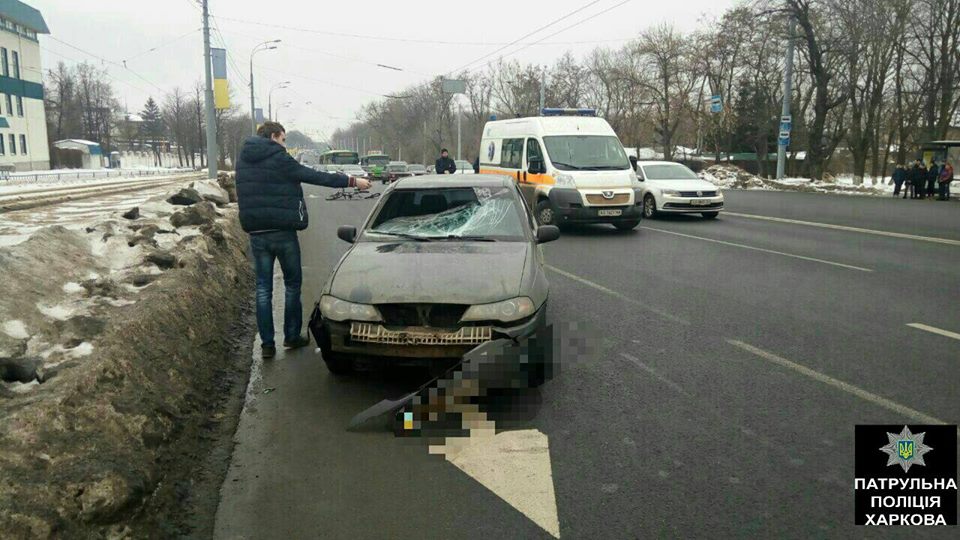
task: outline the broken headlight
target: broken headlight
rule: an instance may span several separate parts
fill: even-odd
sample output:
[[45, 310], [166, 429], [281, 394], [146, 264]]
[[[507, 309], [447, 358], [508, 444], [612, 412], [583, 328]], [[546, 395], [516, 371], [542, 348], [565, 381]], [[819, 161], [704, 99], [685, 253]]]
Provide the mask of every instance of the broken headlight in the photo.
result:
[[320, 301], [321, 314], [327, 319], [340, 322], [348, 320], [377, 322], [381, 322], [382, 318], [374, 306], [370, 305], [348, 302], [329, 295], [323, 295]]
[[504, 322], [509, 322], [525, 318], [531, 315], [535, 312], [535, 307], [531, 299], [524, 297], [519, 297], [503, 301], [490, 304], [472, 305], [464, 314], [461, 321], [485, 321], [494, 320]]

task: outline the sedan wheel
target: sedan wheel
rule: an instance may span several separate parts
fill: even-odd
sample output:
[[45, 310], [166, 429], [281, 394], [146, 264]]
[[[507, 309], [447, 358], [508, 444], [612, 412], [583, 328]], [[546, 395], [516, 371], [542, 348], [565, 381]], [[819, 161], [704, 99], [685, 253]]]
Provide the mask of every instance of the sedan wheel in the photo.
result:
[[645, 196], [643, 203], [643, 214], [645, 218], [654, 218], [657, 214], [656, 203], [653, 195], [649, 194]]

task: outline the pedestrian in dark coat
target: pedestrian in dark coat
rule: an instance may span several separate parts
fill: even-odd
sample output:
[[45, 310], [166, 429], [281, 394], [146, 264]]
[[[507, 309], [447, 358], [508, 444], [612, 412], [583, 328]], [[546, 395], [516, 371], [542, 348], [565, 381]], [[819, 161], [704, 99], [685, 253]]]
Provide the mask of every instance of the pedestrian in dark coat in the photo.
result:
[[435, 161], [435, 174], [455, 174], [457, 169], [453, 159], [449, 158], [447, 149], [441, 149], [441, 157]]
[[950, 163], [946, 163], [941, 170], [938, 182], [939, 184], [939, 200], [949, 200], [950, 196], [950, 185], [953, 179], [954, 171], [953, 167]]
[[906, 171], [904, 168], [903, 164], [898, 164], [896, 168], [893, 173], [892, 178], [895, 188], [892, 196], [897, 197], [901, 190], [902, 185], [906, 180]]
[[940, 175], [940, 168], [935, 161], [932, 161], [930, 167], [927, 172], [926, 181], [926, 189], [925, 194], [928, 198], [933, 199], [936, 190], [936, 186]]
[[278, 122], [265, 122], [258, 130], [258, 136], [248, 138], [242, 147], [236, 167], [236, 181], [240, 224], [249, 235], [256, 278], [256, 316], [263, 358], [272, 358], [275, 354], [275, 344], [272, 301], [274, 264], [278, 260], [283, 274], [285, 290], [284, 317], [284, 346], [291, 349], [307, 346], [311, 340], [300, 334], [302, 323], [302, 307], [300, 295], [302, 280], [300, 249], [297, 232], [308, 227], [308, 217], [301, 183], [338, 188], [352, 187], [369, 188], [369, 183], [366, 179], [349, 177], [343, 174], [316, 171], [297, 162], [285, 149], [285, 130]]

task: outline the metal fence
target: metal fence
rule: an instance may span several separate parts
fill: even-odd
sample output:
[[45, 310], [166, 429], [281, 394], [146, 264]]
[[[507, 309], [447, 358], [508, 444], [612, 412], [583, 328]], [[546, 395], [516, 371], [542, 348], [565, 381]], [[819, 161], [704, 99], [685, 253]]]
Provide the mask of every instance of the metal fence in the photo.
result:
[[121, 169], [107, 169], [100, 171], [82, 170], [74, 172], [68, 170], [55, 172], [49, 171], [41, 171], [26, 173], [10, 173], [5, 177], [0, 171], [0, 179], [6, 184], [21, 184], [40, 183], [44, 181], [83, 180], [93, 180], [105, 178], [133, 178], [166, 175], [193, 172], [192, 168], [179, 168], [177, 169], [151, 170]]

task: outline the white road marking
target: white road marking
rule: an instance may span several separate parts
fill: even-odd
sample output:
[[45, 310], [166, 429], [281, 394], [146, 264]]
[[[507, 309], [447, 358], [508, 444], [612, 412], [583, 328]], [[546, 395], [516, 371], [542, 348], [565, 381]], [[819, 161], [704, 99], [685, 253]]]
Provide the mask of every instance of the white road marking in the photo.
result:
[[945, 330], [920, 323], [910, 323], [906, 326], [921, 330], [922, 330], [943, 336], [955, 339], [960, 341], [960, 333], [956, 333], [951, 331]]
[[737, 340], [727, 339], [728, 343], [770, 362], [795, 371], [814, 380], [821, 382], [855, 396], [873, 404], [901, 415], [923, 424], [948, 424], [948, 422], [941, 420], [872, 393], [853, 385], [826, 375], [815, 370], [790, 361], [774, 354]]
[[872, 269], [865, 268], [832, 261], [799, 255], [731, 242], [670, 231], [661, 229], [644, 226], [641, 229], [654, 231], [704, 241], [716, 243], [733, 247], [757, 251], [824, 264], [865, 272], [873, 272]]
[[690, 322], [659, 309], [648, 305], [640, 301], [576, 275], [550, 265], [545, 265], [546, 268], [563, 276], [588, 286], [624, 301], [642, 308], [659, 316], [670, 321], [685, 325], [690, 325]]
[[746, 218], [771, 221], [776, 222], [802, 225], [875, 235], [945, 244], [950, 245], [960, 246], [960, 240], [915, 235], [854, 227], [831, 224], [790, 219], [759, 215], [738, 213], [725, 211], [723, 215]]
[[448, 439], [444, 452], [448, 461], [508, 503], [555, 538], [561, 538], [549, 450], [548, 437], [537, 429], [529, 430], [507, 431], [496, 434], [483, 430], [486, 435], [454, 440]]

